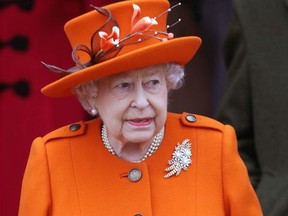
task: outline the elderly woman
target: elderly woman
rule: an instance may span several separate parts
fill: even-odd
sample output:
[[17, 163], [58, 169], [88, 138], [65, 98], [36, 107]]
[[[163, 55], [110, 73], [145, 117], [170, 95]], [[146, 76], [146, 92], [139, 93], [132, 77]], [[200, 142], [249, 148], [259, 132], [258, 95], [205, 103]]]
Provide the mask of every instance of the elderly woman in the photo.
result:
[[19, 212], [19, 216], [72, 216], [119, 215], [123, 216], [142, 215], [172, 215], [255, 216], [262, 215], [257, 198], [249, 182], [246, 169], [238, 154], [235, 134], [233, 128], [206, 117], [187, 113], [179, 114], [167, 113], [167, 100], [169, 91], [181, 86], [184, 74], [182, 66], [192, 58], [202, 41], [196, 37], [173, 38], [173, 34], [167, 33], [166, 24], [167, 14], [171, 9], [167, 0], [136, 0], [116, 3], [102, 8], [94, 7], [95, 10], [69, 21], [64, 28], [73, 48], [72, 54], [76, 66], [67, 70], [45, 64], [51, 70], [65, 74], [65, 76], [42, 89], [42, 93], [48, 96], [61, 96], [76, 95], [85, 109], [96, 118], [86, 122], [81, 121], [58, 129], [34, 140], [24, 177]]

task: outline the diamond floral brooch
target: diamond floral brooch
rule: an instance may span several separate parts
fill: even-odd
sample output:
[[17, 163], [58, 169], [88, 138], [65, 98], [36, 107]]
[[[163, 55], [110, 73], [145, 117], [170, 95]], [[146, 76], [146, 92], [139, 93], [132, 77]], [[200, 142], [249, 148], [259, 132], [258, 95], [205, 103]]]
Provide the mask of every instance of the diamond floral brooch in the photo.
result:
[[175, 149], [172, 155], [172, 159], [167, 161], [169, 166], [164, 170], [168, 172], [165, 176], [164, 174], [164, 178], [168, 178], [174, 175], [178, 176], [181, 172], [183, 168], [183, 170], [188, 170], [188, 166], [193, 163], [192, 162], [191, 156], [192, 156], [191, 148], [191, 144], [189, 139], [185, 139], [181, 144], [179, 142], [178, 144], [175, 148]]

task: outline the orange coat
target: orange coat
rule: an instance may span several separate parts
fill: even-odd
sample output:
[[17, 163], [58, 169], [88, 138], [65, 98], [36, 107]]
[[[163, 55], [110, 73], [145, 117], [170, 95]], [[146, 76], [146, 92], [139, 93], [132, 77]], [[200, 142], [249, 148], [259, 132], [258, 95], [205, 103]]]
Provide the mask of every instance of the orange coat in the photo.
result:
[[[68, 126], [59, 129], [41, 138], [37, 138], [33, 143], [23, 182], [19, 216], [44, 216], [48, 215], [57, 216], [131, 216], [135, 215], [152, 216], [197, 216], [257, 216], [262, 215], [260, 206], [255, 194], [249, 182], [246, 169], [238, 154], [235, 135], [233, 128], [206, 117], [195, 115], [198, 119], [194, 122], [187, 121], [185, 112], [181, 115], [169, 113], [165, 127], [165, 137], [159, 148], [153, 155], [142, 162], [138, 163], [127, 162], [109, 153], [102, 143], [100, 133], [101, 123], [99, 119], [86, 122], [81, 122], [78, 130], [70, 131]], [[183, 171], [177, 176], [171, 176], [165, 180], [164, 176], [167, 172], [163, 170], [168, 167], [167, 162], [171, 157], [176, 145], [188, 138], [192, 145], [192, 162], [187, 171]], [[131, 182], [126, 174], [133, 168], [139, 168], [142, 172], [142, 178], [137, 182]]]

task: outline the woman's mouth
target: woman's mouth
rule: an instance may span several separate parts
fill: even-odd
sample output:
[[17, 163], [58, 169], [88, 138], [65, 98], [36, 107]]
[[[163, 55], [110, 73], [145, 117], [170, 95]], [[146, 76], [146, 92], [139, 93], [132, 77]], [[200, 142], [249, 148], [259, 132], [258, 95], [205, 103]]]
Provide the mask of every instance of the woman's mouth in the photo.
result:
[[127, 120], [128, 123], [134, 126], [139, 126], [137, 127], [142, 126], [147, 126], [151, 124], [152, 120], [152, 118], [138, 118], [134, 119], [131, 119]]

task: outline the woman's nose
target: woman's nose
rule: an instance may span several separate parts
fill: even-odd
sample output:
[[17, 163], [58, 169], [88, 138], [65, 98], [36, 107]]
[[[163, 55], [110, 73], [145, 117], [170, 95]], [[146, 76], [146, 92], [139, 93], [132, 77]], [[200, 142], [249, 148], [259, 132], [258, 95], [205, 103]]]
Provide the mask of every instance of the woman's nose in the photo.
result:
[[141, 109], [146, 108], [149, 104], [146, 92], [145, 91], [143, 88], [143, 86], [135, 88], [134, 97], [132, 102], [131, 105], [133, 107]]

